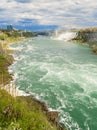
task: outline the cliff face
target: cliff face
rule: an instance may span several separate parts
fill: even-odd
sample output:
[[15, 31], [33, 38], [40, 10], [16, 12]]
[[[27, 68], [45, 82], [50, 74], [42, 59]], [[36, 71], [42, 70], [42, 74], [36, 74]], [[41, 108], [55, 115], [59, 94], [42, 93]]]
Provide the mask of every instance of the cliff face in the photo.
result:
[[88, 43], [90, 45], [95, 44], [93, 43], [97, 44], [97, 32], [78, 32], [78, 36], [74, 39], [76, 40], [80, 40], [79, 41]]
[[72, 40], [78, 41], [82, 44], [84, 45], [88, 45], [88, 46], [92, 47], [93, 52], [97, 54], [97, 28], [89, 28], [85, 29], [82, 29], [78, 31], [78, 33], [77, 37]]

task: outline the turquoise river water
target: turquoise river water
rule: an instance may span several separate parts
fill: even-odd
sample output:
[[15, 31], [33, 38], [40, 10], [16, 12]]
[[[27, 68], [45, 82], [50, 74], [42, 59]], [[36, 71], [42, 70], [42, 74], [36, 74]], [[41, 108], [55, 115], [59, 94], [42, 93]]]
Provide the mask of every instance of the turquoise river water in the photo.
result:
[[97, 56], [93, 54], [92, 53], [91, 49], [89, 47], [81, 46], [81, 45], [63, 41], [59, 41], [48, 38], [42, 37], [36, 37], [38, 38], [31, 39], [21, 43], [13, 45], [14, 48], [17, 48], [17, 50], [14, 55], [14, 56], [16, 60], [12, 66], [10, 68], [15, 75], [15, 81], [16, 85], [19, 89], [31, 94], [43, 101], [47, 103], [50, 110], [58, 110], [60, 113], [59, 118], [59, 122], [61, 123], [69, 129], [67, 130], [97, 130]]

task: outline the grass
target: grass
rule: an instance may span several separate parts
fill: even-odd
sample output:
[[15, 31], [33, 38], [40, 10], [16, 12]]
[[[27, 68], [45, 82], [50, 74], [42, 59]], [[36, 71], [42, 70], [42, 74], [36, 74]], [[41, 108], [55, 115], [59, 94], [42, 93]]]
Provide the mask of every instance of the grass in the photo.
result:
[[10, 55], [9, 55], [11, 52], [12, 51], [8, 49], [9, 45], [15, 42], [20, 42], [20, 41], [25, 39], [26, 38], [16, 37], [8, 37], [6, 34], [2, 33], [0, 35], [0, 84], [1, 84], [5, 85], [9, 83], [12, 78], [12, 77], [8, 72], [8, 66], [12, 64], [13, 60], [13, 57]]
[[11, 56], [10, 58], [6, 57], [5, 57], [2, 55], [0, 55], [0, 84], [4, 84], [4, 85], [9, 83], [12, 78], [12, 77], [8, 72], [8, 67], [11, 63]]
[[20, 97], [14, 98], [4, 90], [0, 90], [0, 126], [1, 130], [15, 130], [13, 129], [18, 130], [56, 130], [58, 129], [54, 126], [52, 127], [47, 118], [45, 112], [42, 111], [41, 107], [42, 106], [36, 103], [38, 102], [36, 102], [30, 97]]

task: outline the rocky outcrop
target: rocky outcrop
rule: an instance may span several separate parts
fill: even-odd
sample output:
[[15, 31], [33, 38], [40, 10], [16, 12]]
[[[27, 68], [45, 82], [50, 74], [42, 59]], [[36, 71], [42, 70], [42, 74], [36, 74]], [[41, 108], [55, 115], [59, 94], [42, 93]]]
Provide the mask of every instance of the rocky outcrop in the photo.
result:
[[57, 111], [48, 111], [47, 114], [47, 116], [49, 120], [52, 124], [52, 125], [55, 124], [57, 126], [58, 130], [64, 130], [62, 126], [59, 124], [57, 118], [58, 120], [59, 112]]
[[97, 29], [95, 28], [96, 29], [87, 28], [89, 29], [84, 29], [78, 30], [77, 34], [78, 32], [78, 34], [76, 38], [73, 39], [78, 40], [79, 40], [83, 42], [92, 42], [90, 41], [94, 42], [92, 41], [97, 41]]
[[97, 54], [97, 28], [89, 28], [85, 29], [82, 29], [78, 31], [78, 33], [77, 37], [72, 40], [79, 41], [81, 44], [90, 46], [92, 48], [93, 52]]
[[27, 96], [25, 97], [33, 100], [34, 100], [34, 102], [38, 104], [42, 111], [44, 111], [48, 119], [48, 120], [52, 125], [53, 127], [55, 125], [57, 128], [57, 130], [67, 130], [67, 129], [62, 127], [58, 120], [58, 115], [59, 117], [60, 112], [56, 111], [49, 111], [48, 108], [49, 107], [45, 104], [46, 103], [39, 100], [32, 96]]

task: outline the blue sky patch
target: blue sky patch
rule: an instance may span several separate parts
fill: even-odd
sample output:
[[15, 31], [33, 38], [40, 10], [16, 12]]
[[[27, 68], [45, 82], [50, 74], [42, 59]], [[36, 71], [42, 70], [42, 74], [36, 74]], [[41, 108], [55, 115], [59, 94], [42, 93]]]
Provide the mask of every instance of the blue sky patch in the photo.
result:
[[31, 25], [33, 30], [33, 28], [37, 30], [39, 30], [36, 28], [42, 29], [42, 30], [47, 28], [48, 29], [57, 28], [55, 27], [71, 29], [72, 28], [79, 28], [93, 26], [97, 26], [97, 0], [84, 0], [84, 2], [81, 0], [58, 0], [0, 0], [0, 27], [8, 24], [12, 24], [14, 26], [18, 26], [19, 28], [23, 27], [27, 27], [27, 29], [31, 28]]

